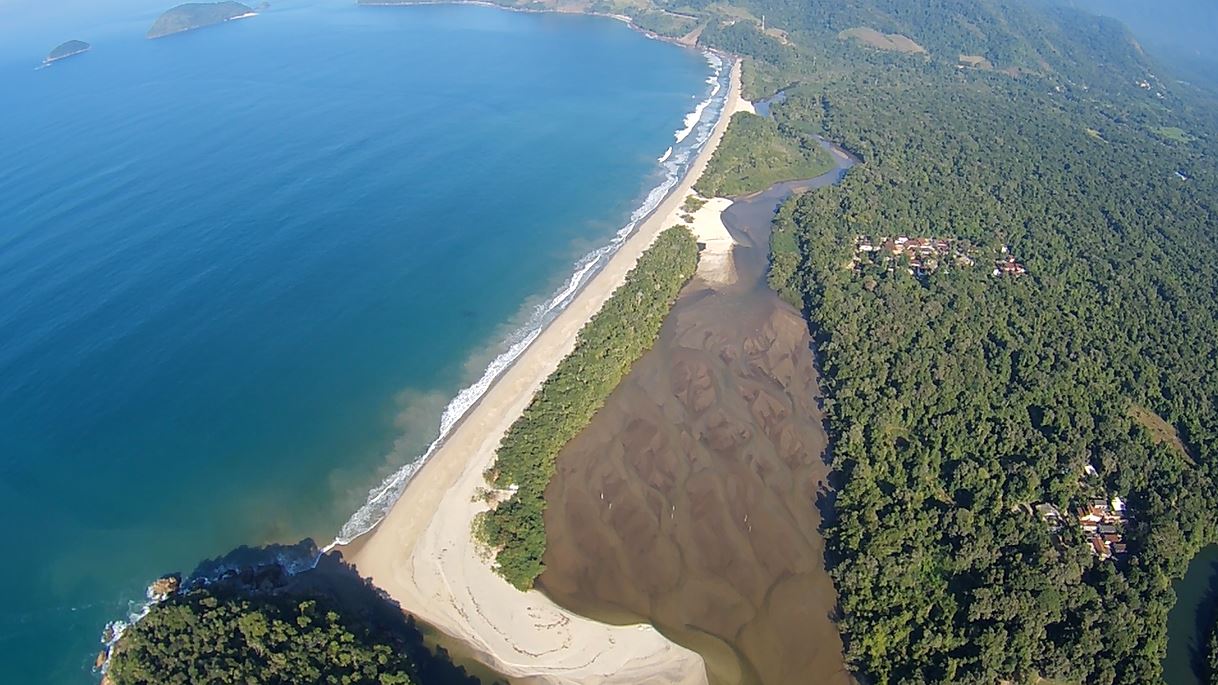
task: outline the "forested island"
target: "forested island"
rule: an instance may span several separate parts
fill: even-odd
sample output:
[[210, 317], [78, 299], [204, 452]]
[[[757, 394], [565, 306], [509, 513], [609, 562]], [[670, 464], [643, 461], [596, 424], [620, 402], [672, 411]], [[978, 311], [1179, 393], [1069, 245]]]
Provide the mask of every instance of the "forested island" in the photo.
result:
[[734, 114], [723, 140], [714, 153], [708, 167], [696, 185], [698, 192], [709, 197], [734, 196], [765, 189], [777, 182], [798, 179], [814, 178], [834, 167], [834, 163], [828, 152], [823, 149], [814, 131], [802, 131], [797, 128], [781, 129], [774, 119], [747, 112], [739, 112]]
[[147, 32], [147, 38], [152, 39], [223, 23], [235, 19], [251, 16], [255, 14], [253, 9], [239, 2], [226, 1], [211, 3], [186, 3], [175, 7], [162, 14], [153, 24]]
[[91, 49], [91, 45], [86, 42], [78, 40], [70, 40], [61, 44], [52, 50], [43, 60], [43, 65], [49, 65], [55, 62], [86, 52]]

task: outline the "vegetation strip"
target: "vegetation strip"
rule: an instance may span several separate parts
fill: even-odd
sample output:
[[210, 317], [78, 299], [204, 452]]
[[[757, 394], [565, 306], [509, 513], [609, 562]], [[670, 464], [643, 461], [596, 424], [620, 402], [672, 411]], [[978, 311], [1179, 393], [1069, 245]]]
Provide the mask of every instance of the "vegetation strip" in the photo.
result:
[[788, 126], [782, 126], [774, 119], [746, 112], [737, 112], [733, 116], [721, 142], [714, 152], [706, 170], [695, 185], [697, 191], [705, 197], [730, 197], [764, 190], [778, 182], [817, 177], [834, 168], [834, 162], [813, 134]]
[[544, 492], [555, 472], [555, 458], [564, 445], [584, 428], [637, 359], [654, 344], [664, 319], [684, 284], [692, 277], [697, 266], [698, 248], [691, 232], [682, 225], [663, 231], [603, 307], [581, 330], [573, 352], [560, 363], [503, 439], [487, 480], [511, 496], [481, 516], [475, 528], [480, 540], [496, 550], [497, 569], [513, 586], [528, 590], [543, 570], [542, 559], [546, 544], [543, 515], [545, 506]]

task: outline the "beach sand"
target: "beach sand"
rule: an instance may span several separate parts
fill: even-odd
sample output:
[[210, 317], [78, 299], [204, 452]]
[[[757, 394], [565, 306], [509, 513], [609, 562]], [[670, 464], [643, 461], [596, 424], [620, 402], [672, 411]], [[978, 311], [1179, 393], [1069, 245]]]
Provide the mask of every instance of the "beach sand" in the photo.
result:
[[673, 223], [679, 223], [689, 226], [701, 248], [696, 276], [712, 287], [730, 285], [736, 281], [736, 273], [733, 257], [733, 251], [736, 244], [722, 219], [722, 214], [732, 203], [731, 199], [721, 198], [704, 199], [695, 192], [690, 192], [688, 197], [696, 197], [706, 203], [693, 213], [680, 211], [669, 220]]
[[612, 626], [562, 609], [539, 591], [519, 592], [491, 570], [491, 563], [470, 536], [473, 520], [486, 506], [476, 497], [500, 440], [562, 358], [571, 352], [578, 331], [600, 308], [660, 232], [678, 222], [679, 209], [718, 144], [740, 97], [740, 62], [732, 65], [730, 89], [722, 118], [683, 180], [571, 303], [485, 395], [409, 483], [405, 492], [378, 527], [343, 555], [406, 610], [461, 643], [488, 666], [510, 677], [545, 683], [703, 684], [708, 681], [701, 656], [671, 642], [649, 625]]

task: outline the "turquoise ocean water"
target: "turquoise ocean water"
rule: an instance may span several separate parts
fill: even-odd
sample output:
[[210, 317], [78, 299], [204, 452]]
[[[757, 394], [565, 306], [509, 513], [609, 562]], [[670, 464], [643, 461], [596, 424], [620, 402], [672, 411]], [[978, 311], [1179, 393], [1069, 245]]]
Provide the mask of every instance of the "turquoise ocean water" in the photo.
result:
[[258, 17], [158, 41], [141, 37], [156, 12], [113, 17], [93, 31], [61, 36], [91, 41], [94, 51], [37, 72], [32, 67], [58, 40], [30, 54], [0, 50], [0, 505], [9, 559], [0, 569], [0, 658], [8, 683], [75, 683], [87, 680], [102, 627], [138, 603], [149, 580], [244, 544], [333, 539], [382, 480], [423, 452], [438, 433], [446, 405], [449, 423], [477, 392], [449, 403], [558, 305], [590, 252], [610, 243], [655, 187], [671, 179], [682, 150], [658, 165], [687, 115], [713, 88], [705, 55], [648, 39], [609, 19], [512, 13], [472, 6], [382, 8], [279, 3]]

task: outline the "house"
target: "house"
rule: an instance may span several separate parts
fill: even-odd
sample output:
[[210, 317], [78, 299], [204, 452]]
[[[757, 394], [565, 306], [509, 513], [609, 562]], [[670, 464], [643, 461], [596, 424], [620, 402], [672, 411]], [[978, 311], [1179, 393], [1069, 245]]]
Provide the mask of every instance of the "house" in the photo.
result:
[[[1127, 547], [1123, 538], [1122, 528], [1126, 522], [1126, 505], [1119, 495], [1113, 495], [1110, 499], [1100, 498], [1089, 498], [1084, 505], [1074, 510], [1074, 516], [1091, 552], [1102, 561], [1126, 553]], [[1051, 503], [1041, 503], [1034, 506], [1035, 512], [1046, 524], [1060, 543], [1060, 533], [1064, 525], [1064, 518], [1059, 510]], [[1086, 484], [1081, 479], [1079, 484]]]
[[1020, 263], [1016, 259], [1013, 255], [1007, 254], [1006, 257], [995, 262], [994, 276], [1021, 276], [1027, 273], [1027, 269]]
[[1048, 527], [1052, 533], [1058, 533], [1063, 526], [1064, 519], [1056, 506], [1050, 503], [1043, 503], [1035, 505], [1035, 510], [1037, 514]]
[[1092, 552], [1102, 560], [1109, 558], [1112, 555], [1106, 543], [1101, 539], [1097, 537], [1092, 537], [1089, 541], [1091, 546]]

